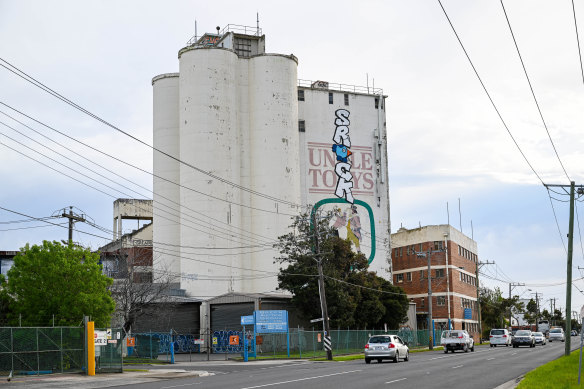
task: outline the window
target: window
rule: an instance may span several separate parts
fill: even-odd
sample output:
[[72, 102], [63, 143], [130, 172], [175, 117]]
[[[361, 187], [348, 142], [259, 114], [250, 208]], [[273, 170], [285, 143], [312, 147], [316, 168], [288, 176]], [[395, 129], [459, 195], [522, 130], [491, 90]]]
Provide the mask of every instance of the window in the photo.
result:
[[417, 251], [422, 252], [423, 250], [422, 243], [420, 243], [419, 246], [419, 250]]
[[403, 255], [403, 247], [400, 247], [399, 250], [399, 256], [402, 257]]
[[443, 242], [441, 241], [434, 241], [434, 250], [442, 250], [443, 246]]
[[421, 298], [421, 307], [425, 307], [425, 298]]
[[344, 105], [347, 106], [349, 105], [349, 96], [348, 94], [344, 94]]
[[329, 104], [333, 104], [333, 93], [331, 92], [329, 92]]
[[406, 275], [406, 280], [410, 282], [412, 281], [412, 274], [411, 272], [407, 272]]
[[420, 279], [424, 279], [424, 270], [420, 270]]
[[305, 132], [305, 120], [299, 120], [298, 123], [298, 128], [299, 132]]
[[444, 276], [444, 269], [436, 269], [436, 278], [443, 278]]
[[444, 306], [446, 302], [445, 296], [437, 296], [437, 305], [440, 306]]
[[375, 109], [378, 109], [379, 107], [379, 100], [380, 99], [376, 98], [375, 97], [374, 102]]
[[298, 101], [305, 101], [304, 90], [298, 90]]
[[396, 283], [403, 283], [403, 274], [396, 274]]

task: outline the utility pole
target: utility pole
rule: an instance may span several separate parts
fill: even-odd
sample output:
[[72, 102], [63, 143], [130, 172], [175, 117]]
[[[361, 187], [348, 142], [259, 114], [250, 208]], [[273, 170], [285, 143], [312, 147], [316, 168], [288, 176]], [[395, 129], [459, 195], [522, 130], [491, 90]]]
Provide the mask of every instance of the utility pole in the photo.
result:
[[[571, 180], [569, 187], [570, 204], [569, 225], [568, 242], [567, 265], [566, 299], [566, 323], [565, 328], [567, 336], [565, 342], [565, 350], [564, 352], [565, 356], [569, 356], [571, 348], [571, 301], [572, 279], [572, 265], [573, 243], [574, 218], [575, 182]], [[565, 192], [568, 185], [552, 185], [544, 184], [548, 189], [551, 187], [561, 187]], [[584, 187], [579, 184], [577, 191], [578, 197], [584, 195]]]
[[433, 334], [432, 306], [432, 300], [431, 267], [431, 254], [444, 251], [445, 250], [436, 250], [432, 251], [430, 247], [429, 247], [426, 253], [422, 252], [418, 252], [414, 251], [417, 257], [427, 257], [427, 262], [428, 294], [428, 301], [429, 305], [428, 316], [428, 321], [429, 343], [429, 349], [433, 350], [434, 343]]
[[68, 243], [71, 244], [73, 239], [73, 227], [74, 223], [78, 221], [81, 222], [85, 222], [86, 220], [83, 215], [77, 215], [73, 213], [72, 206], [70, 206], [69, 209], [69, 213], [66, 213], [65, 207], [62, 211], [61, 217], [64, 217], [69, 219], [68, 235]]
[[321, 306], [321, 311], [323, 320], [324, 334], [323, 344], [327, 355], [327, 360], [332, 361], [332, 344], [330, 334], [330, 329], [326, 299], [322, 263], [322, 258], [319, 252], [319, 246], [318, 225], [316, 217], [316, 212], [312, 212], [312, 220], [314, 228], [316, 261], [318, 266], [319, 284], [319, 291]]
[[[523, 283], [509, 283], [509, 300], [511, 300], [511, 296], [512, 288], [516, 287], [517, 286], [525, 286], [525, 284]], [[510, 310], [509, 315], [509, 325], [511, 328], [512, 324], [512, 310], [510, 305], [509, 310]]]
[[477, 301], [478, 311], [479, 333], [479, 344], [482, 337], [482, 319], [481, 314], [480, 297], [479, 278], [479, 271], [482, 266], [487, 265], [495, 264], [495, 262], [494, 261], [490, 262], [490, 261], [481, 262], [477, 260], [476, 267], [476, 279]]

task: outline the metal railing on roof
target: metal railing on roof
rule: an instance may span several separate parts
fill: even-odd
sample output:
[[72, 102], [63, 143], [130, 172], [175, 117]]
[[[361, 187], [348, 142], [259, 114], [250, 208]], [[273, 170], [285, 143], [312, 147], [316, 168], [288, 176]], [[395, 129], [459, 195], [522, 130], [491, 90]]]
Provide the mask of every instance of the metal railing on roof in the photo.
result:
[[314, 81], [308, 80], [298, 79], [298, 86], [303, 87], [315, 89], [323, 89], [341, 91], [357, 93], [370, 94], [383, 95], [383, 89], [364, 86], [359, 86], [346, 84], [332, 83], [324, 81]]
[[[258, 27], [245, 26], [243, 25], [229, 24], [223, 28], [218, 34], [210, 34], [216, 36], [220, 39], [228, 32], [238, 33], [247, 35], [260, 36], [262, 35], [262, 29]], [[201, 36], [195, 35], [190, 38], [186, 45], [188, 46], [192, 46], [197, 44], [197, 42]], [[206, 42], [201, 45], [204, 46], [208, 46], [208, 42]]]

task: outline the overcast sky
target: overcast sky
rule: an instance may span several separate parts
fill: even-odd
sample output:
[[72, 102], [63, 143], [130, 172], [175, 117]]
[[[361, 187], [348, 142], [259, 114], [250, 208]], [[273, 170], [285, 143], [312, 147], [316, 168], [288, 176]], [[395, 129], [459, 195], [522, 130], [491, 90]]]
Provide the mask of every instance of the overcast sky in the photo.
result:
[[[195, 34], [195, 19], [199, 35], [230, 24], [256, 26], [256, 11], [266, 40], [266, 52], [293, 54], [299, 59], [298, 76], [302, 79], [371, 86], [382, 88], [387, 97], [391, 223], [393, 230], [447, 222], [477, 240], [480, 260], [496, 262], [482, 267], [481, 282], [509, 293], [509, 282], [526, 284], [512, 290], [526, 299], [536, 292], [543, 295], [542, 304], [549, 309], [551, 299], [556, 298], [556, 308], [565, 307], [567, 242], [569, 203], [560, 188], [552, 201], [542, 183], [568, 185], [571, 180], [583, 185], [584, 82], [582, 78], [571, 1], [506, 1], [504, 5], [550, 136], [548, 136], [530, 90], [499, 1], [442, 0], [444, 7], [507, 127], [503, 124], [468, 61], [437, 1], [183, 1], [0, 1], [0, 57], [91, 112], [150, 144], [152, 140], [152, 76], [178, 71], [177, 51]], [[52, 148], [60, 147], [5, 116], [23, 117], [0, 104], [0, 207], [42, 219], [69, 205], [91, 217], [97, 225], [112, 229], [113, 200], [120, 197], [151, 198], [152, 177], [116, 162], [26, 118], [26, 123], [42, 134], [132, 181], [118, 191], [93, 183], [100, 191], [79, 182], [93, 182], [70, 170], [73, 164], [61, 157], [53, 157], [68, 168], [40, 156], [23, 145], [52, 154], [3, 124], [10, 126]], [[0, 68], [0, 101], [76, 139], [147, 170], [152, 171], [152, 151]], [[28, 243], [66, 239], [68, 230], [39, 222], [14, 223], [27, 218], [0, 209], [0, 250], [16, 250]], [[584, 254], [579, 226], [576, 221], [573, 260], [574, 280], [572, 310], [579, 311], [584, 303], [584, 282], [579, 267], [584, 267]], [[108, 240], [76, 232], [73, 239], [95, 249]], [[584, 0], [575, 1], [577, 22], [584, 28]], [[104, 238], [108, 233], [79, 223], [75, 228]], [[33, 156], [46, 165], [30, 160], [18, 152]], [[577, 210], [584, 219], [584, 208], [577, 202]]]

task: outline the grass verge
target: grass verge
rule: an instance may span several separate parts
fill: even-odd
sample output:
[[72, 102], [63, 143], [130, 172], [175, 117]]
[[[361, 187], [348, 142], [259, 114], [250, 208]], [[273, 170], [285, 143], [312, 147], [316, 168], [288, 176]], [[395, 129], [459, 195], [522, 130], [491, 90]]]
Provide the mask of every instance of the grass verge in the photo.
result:
[[[578, 385], [579, 351], [578, 349], [567, 356], [563, 356], [544, 365], [526, 374], [517, 387], [517, 389], [559, 389], [582, 388], [582, 385]], [[584, 375], [581, 380], [584, 384]]]

